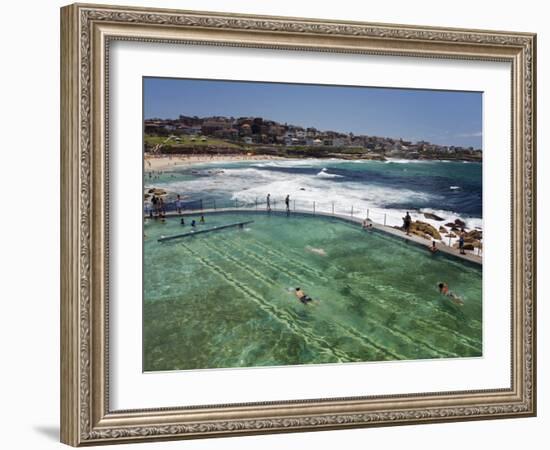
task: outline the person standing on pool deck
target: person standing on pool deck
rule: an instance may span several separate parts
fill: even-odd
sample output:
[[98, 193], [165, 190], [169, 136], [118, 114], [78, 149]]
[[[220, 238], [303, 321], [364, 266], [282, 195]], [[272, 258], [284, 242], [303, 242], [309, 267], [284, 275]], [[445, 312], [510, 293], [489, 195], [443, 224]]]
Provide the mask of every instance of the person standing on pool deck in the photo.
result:
[[290, 199], [288, 194], [285, 199], [285, 202], [287, 215], [289, 215], [290, 211]]
[[177, 198], [176, 203], [177, 213], [181, 215], [182, 212], [181, 207], [181, 199], [180, 194], [177, 194]]
[[412, 220], [410, 215], [408, 211], [406, 212], [406, 216], [403, 218], [404, 228], [408, 237], [410, 234], [410, 228]]
[[434, 241], [436, 240], [432, 241], [432, 246], [429, 248], [431, 253], [433, 254], [437, 252], [438, 250], [436, 246], [436, 241]]
[[459, 244], [460, 254], [465, 255], [464, 245], [465, 241], [464, 235], [465, 236], [464, 230], [461, 231], [459, 238]]
[[165, 208], [164, 201], [162, 197], [158, 197], [158, 202], [159, 214], [161, 218], [164, 218], [165, 214]]
[[157, 202], [158, 202], [157, 198], [155, 194], [154, 193], [151, 199], [152, 209], [154, 212], [156, 216], [158, 212], [157, 206]]
[[271, 212], [270, 197], [270, 193], [268, 193], [266, 199], [267, 207], [267, 211], [270, 212]]

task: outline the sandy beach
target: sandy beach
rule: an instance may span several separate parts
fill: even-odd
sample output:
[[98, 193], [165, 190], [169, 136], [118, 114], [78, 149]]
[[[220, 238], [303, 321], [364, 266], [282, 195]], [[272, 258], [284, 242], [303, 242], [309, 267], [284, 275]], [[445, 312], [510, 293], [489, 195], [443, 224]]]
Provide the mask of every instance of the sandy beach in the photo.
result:
[[237, 155], [233, 154], [225, 155], [199, 155], [166, 155], [156, 156], [146, 155], [144, 159], [144, 165], [145, 171], [161, 171], [173, 169], [174, 167], [181, 166], [185, 166], [210, 162], [250, 161], [255, 160], [275, 160], [286, 159], [277, 156], [267, 155]]

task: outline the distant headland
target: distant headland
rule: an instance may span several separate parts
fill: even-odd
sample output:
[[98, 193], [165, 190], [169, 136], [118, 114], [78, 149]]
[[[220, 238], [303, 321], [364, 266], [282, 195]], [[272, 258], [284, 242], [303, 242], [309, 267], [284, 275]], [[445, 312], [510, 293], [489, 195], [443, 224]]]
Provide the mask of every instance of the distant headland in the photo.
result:
[[478, 149], [434, 144], [424, 140], [415, 142], [405, 140], [400, 138], [363, 135], [327, 130], [319, 130], [315, 128], [278, 122], [260, 117], [232, 117], [218, 116], [202, 117], [181, 115], [175, 119], [147, 118], [144, 122], [144, 150], [146, 154], [185, 155], [265, 155], [289, 158], [325, 158], [383, 160], [390, 158], [398, 158], [416, 160], [456, 160], [478, 162], [482, 162], [482, 150]]

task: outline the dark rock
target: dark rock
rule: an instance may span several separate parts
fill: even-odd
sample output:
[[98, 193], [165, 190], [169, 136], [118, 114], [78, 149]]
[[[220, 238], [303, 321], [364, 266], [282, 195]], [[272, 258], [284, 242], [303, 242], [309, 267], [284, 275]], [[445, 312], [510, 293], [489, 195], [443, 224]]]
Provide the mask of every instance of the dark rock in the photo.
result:
[[465, 222], [459, 219], [455, 219], [454, 224], [459, 227], [462, 228], [464, 228], [466, 226]]
[[472, 239], [478, 240], [482, 239], [482, 231], [478, 230], [473, 230], [469, 232], [468, 231], [467, 236]]
[[444, 226], [440, 226], [439, 228], [439, 232], [442, 233], [447, 233], [448, 231]]
[[425, 222], [420, 221], [416, 221], [411, 224], [410, 231], [414, 234], [427, 238], [432, 238], [437, 240], [441, 240], [441, 236], [437, 229], [431, 225]]
[[438, 221], [443, 221], [444, 219], [432, 213], [425, 213], [423, 214], [425, 218]]
[[[465, 243], [463, 248], [464, 250], [468, 250], [472, 251], [475, 249], [475, 245], [472, 243]], [[453, 248], [458, 249], [459, 247], [458, 241], [453, 244]]]

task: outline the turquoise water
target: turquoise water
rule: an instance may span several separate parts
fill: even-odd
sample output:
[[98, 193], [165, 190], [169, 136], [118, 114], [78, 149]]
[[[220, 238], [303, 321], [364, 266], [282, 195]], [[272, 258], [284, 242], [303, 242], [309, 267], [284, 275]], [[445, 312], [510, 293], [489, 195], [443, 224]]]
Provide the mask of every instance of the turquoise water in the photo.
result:
[[[207, 207], [240, 204], [263, 204], [269, 192], [272, 204], [281, 207], [287, 194], [297, 209], [311, 209], [314, 201], [318, 211], [345, 213], [349, 214], [353, 206], [354, 214], [365, 218], [368, 210], [371, 219], [382, 224], [386, 219], [389, 225], [401, 225], [406, 211], [410, 212], [414, 220], [427, 220], [424, 213], [432, 213], [444, 219], [443, 223], [454, 222], [457, 218], [466, 223], [468, 229], [482, 228], [482, 164], [457, 161], [428, 161], [406, 160], [374, 161], [327, 159], [281, 159], [269, 161], [237, 161], [229, 162], [215, 161], [198, 165], [176, 166], [154, 178], [145, 177], [145, 186], [163, 187], [172, 194], [178, 193], [188, 201], [202, 200]], [[431, 221], [439, 229], [440, 223]]]
[[[465, 357], [482, 356], [482, 277], [480, 268], [441, 254], [431, 255], [424, 249], [376, 231], [363, 231], [357, 225], [329, 218], [240, 213], [210, 215], [198, 229], [241, 221], [255, 220], [243, 230], [235, 228], [162, 243], [156, 242], [159, 237], [190, 231], [190, 226], [182, 227], [176, 217], [163, 224], [153, 221], [145, 223], [144, 260], [144, 371], [245, 367]], [[444, 280], [466, 303], [458, 307], [437, 292], [437, 284]], [[315, 304], [302, 305], [293, 294], [294, 287], [300, 287], [315, 300]]]

